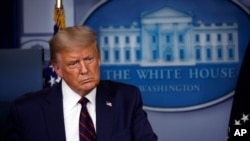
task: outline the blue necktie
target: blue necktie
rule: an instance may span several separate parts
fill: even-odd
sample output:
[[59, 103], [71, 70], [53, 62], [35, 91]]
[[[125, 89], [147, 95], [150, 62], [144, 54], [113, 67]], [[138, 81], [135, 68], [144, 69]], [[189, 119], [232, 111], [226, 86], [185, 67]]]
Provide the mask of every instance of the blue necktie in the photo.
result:
[[96, 140], [96, 136], [94, 126], [90, 116], [87, 109], [87, 106], [86, 106], [89, 101], [87, 98], [83, 97], [79, 100], [79, 102], [82, 106], [80, 114], [79, 127], [80, 141], [94, 141]]

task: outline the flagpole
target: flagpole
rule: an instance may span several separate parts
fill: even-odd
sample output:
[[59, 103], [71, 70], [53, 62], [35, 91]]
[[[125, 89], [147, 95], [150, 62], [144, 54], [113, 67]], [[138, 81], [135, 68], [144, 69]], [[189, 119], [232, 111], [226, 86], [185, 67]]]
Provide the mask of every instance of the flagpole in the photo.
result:
[[62, 6], [62, 0], [56, 0], [56, 8], [61, 8]]
[[54, 20], [55, 24], [54, 29], [54, 34], [58, 32], [56, 31], [58, 31], [66, 27], [65, 20], [65, 15], [63, 5], [62, 0], [56, 0], [54, 12]]

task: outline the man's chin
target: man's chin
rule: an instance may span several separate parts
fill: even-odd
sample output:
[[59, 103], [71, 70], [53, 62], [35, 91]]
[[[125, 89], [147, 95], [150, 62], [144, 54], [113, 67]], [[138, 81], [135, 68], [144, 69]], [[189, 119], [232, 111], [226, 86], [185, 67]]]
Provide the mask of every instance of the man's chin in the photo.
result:
[[96, 84], [92, 82], [87, 82], [89, 83], [82, 83], [80, 87], [81, 87], [81, 89], [85, 91], [89, 91], [93, 90], [96, 86]]

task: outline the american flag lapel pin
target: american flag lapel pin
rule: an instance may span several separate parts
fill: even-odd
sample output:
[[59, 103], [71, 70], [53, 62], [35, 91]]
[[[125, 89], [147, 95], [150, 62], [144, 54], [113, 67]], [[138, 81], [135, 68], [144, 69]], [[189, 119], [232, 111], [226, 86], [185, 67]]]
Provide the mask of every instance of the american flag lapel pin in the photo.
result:
[[106, 101], [106, 105], [110, 107], [112, 107], [112, 103], [108, 101]]

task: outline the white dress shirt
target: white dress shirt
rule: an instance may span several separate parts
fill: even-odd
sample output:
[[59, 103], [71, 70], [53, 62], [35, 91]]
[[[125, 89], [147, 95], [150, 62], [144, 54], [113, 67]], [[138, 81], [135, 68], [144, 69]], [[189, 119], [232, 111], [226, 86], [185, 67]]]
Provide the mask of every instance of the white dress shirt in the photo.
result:
[[[81, 96], [76, 93], [67, 85], [65, 81], [62, 80], [62, 88], [63, 102], [63, 106], [64, 120], [66, 137], [66, 141], [79, 141], [79, 119], [81, 107], [81, 104], [77, 102], [81, 99]], [[89, 113], [92, 119], [95, 128], [96, 130], [96, 105], [95, 107], [96, 88], [84, 97], [88, 98], [89, 102], [88, 101], [87, 108]]]

